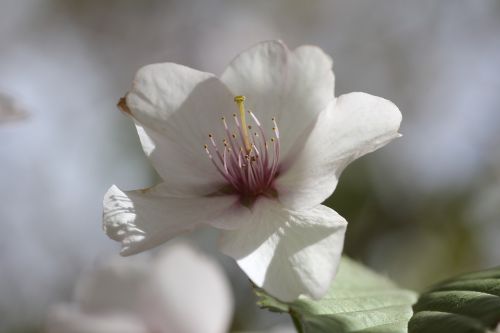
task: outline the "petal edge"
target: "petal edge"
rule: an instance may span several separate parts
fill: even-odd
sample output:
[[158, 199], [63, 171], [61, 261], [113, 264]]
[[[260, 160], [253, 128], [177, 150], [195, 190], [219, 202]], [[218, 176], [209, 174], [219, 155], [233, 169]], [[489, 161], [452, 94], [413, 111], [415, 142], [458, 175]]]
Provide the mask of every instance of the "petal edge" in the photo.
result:
[[[224, 214], [233, 208], [239, 197], [229, 195], [223, 196], [180, 198], [166, 196], [163, 191], [164, 183], [150, 189], [131, 191], [123, 191], [113, 185], [106, 194], [103, 201], [103, 229], [110, 238], [121, 243], [122, 247], [120, 254], [127, 256], [147, 250], [169, 240], [179, 234], [196, 228], [202, 224], [216, 224], [220, 217], [224, 223]], [[226, 222], [230, 224], [235, 219]]]
[[300, 153], [283, 169], [275, 184], [280, 196], [280, 200], [285, 206], [296, 209], [303, 209], [316, 206], [328, 198], [334, 191], [341, 173], [347, 165], [356, 159], [364, 155], [380, 148], [395, 138], [401, 136], [398, 132], [402, 117], [401, 113], [394, 103], [382, 98], [363, 93], [356, 92], [341, 96], [320, 114], [315, 126]]

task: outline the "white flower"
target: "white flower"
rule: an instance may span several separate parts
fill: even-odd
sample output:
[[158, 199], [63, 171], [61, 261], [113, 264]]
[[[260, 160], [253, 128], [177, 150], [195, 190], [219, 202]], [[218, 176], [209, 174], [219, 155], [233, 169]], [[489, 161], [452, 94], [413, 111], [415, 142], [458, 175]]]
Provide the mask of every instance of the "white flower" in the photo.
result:
[[80, 280], [76, 289], [76, 303], [55, 305], [49, 313], [47, 321], [47, 333], [197, 333], [201, 332], [214, 333], [226, 333], [232, 318], [233, 303], [229, 284], [222, 270], [216, 263], [185, 244], [175, 244], [162, 252], [153, 260], [148, 261], [117, 258], [91, 272]]
[[332, 61], [321, 49], [311, 46], [303, 46], [291, 51], [280, 41], [261, 42], [237, 56], [220, 77], [172, 63], [147, 65], [137, 72], [131, 91], [119, 103], [120, 108], [132, 116], [145, 152], [162, 179], [162, 183], [150, 189], [124, 192], [113, 185], [104, 198], [104, 228], [109, 237], [121, 242], [123, 256], [143, 251], [162, 243], [182, 232], [207, 224], [222, 230], [220, 248], [223, 253], [233, 257], [255, 284], [284, 301], [290, 301], [303, 294], [319, 299], [326, 292], [336, 272], [343, 245], [346, 221], [333, 210], [321, 204], [334, 190], [341, 172], [348, 163], [396, 138], [402, 115], [395, 105], [387, 100], [362, 93], [351, 93], [335, 98]]

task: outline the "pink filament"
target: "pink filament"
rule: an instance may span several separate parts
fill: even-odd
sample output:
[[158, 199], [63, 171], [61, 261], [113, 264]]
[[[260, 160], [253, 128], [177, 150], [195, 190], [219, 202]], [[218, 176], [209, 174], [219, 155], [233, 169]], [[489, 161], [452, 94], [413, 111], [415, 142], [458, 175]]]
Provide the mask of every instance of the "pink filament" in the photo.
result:
[[232, 187], [237, 192], [243, 197], [255, 197], [259, 195], [268, 193], [272, 188], [273, 181], [278, 171], [279, 164], [280, 142], [279, 131], [275, 119], [273, 118], [273, 126], [274, 137], [269, 140], [266, 139], [265, 131], [256, 116], [250, 111], [248, 111], [251, 119], [259, 131], [255, 132], [251, 136], [250, 141], [252, 149], [246, 152], [243, 131], [236, 115], [233, 115], [234, 121], [235, 132], [231, 132], [224, 117], [222, 121], [225, 131], [225, 136], [221, 142], [222, 146], [220, 148], [215, 138], [210, 133], [209, 138], [210, 144], [205, 146], [205, 150], [217, 170]]

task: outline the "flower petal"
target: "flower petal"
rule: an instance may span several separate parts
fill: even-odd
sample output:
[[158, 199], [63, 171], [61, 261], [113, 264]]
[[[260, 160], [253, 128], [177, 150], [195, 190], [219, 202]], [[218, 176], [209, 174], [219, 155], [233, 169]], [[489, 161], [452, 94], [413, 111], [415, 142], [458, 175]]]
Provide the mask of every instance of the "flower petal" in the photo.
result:
[[98, 313], [102, 314], [108, 312], [139, 313], [141, 306], [141, 289], [150, 274], [150, 267], [146, 261], [133, 258], [129, 258], [113, 257], [84, 275], [79, 279], [75, 291], [75, 300], [79, 305], [81, 310], [88, 313]]
[[226, 134], [220, 117], [224, 116], [229, 118], [236, 109], [231, 92], [212, 74], [202, 72], [173, 63], [147, 65], [140, 69], [136, 75], [132, 89], [127, 95], [125, 104], [121, 102], [120, 106], [134, 117], [139, 135], [145, 152], [166, 184], [171, 194], [204, 194], [215, 192], [223, 183], [223, 179], [212, 164], [204, 149], [204, 144], [210, 143], [208, 135], [212, 134], [219, 143]]
[[275, 182], [280, 200], [285, 206], [296, 209], [302, 209], [318, 205], [332, 194], [336, 186], [341, 172], [352, 161], [383, 146], [393, 139], [400, 136], [398, 132], [402, 116], [398, 108], [391, 102], [382, 98], [363, 93], [356, 92], [340, 96], [339, 98], [321, 113], [315, 126], [299, 155], [288, 166], [281, 170], [281, 174]]
[[46, 324], [46, 332], [49, 333], [147, 333], [150, 331], [143, 322], [137, 318], [126, 314], [115, 313], [103, 314], [90, 314], [80, 311], [77, 307], [70, 305], [59, 305], [51, 308], [49, 312]]
[[164, 194], [165, 183], [149, 189], [134, 191], [121, 191], [117, 186], [112, 186], [106, 194], [103, 203], [104, 208], [103, 219], [103, 228], [107, 235], [114, 240], [121, 242], [122, 246], [121, 255], [129, 255], [144, 251], [160, 244], [181, 233], [192, 229], [204, 223], [208, 223], [223, 228], [232, 228], [234, 223], [238, 223], [243, 220], [236, 217], [244, 208], [239, 203], [239, 197], [230, 195], [203, 197], [182, 198], [170, 197]]
[[221, 76], [221, 80], [227, 85], [234, 95], [245, 95], [247, 105], [258, 117], [268, 133], [272, 133], [271, 129], [273, 125], [271, 118], [276, 117], [280, 132], [282, 156], [287, 157], [287, 153], [299, 138], [311, 129], [317, 116], [334, 98], [334, 76], [332, 70], [332, 59], [319, 48], [312, 46], [302, 46], [291, 52], [281, 41], [270, 41], [260, 43], [245, 51], [235, 58]]
[[229, 282], [221, 267], [212, 259], [185, 243], [175, 243], [161, 251], [152, 267], [150, 279], [145, 283], [151, 296], [147, 297], [153, 301], [146, 309], [145, 316], [152, 325], [152, 331], [158, 332], [207, 333], [214, 333], [227, 332], [232, 319], [233, 305], [233, 300]]
[[250, 278], [254, 283], [282, 301], [292, 301], [302, 294], [318, 299], [326, 293], [333, 278], [336, 273], [343, 246], [344, 236], [347, 223], [342, 217], [328, 207], [320, 205], [307, 211], [292, 211], [285, 208], [276, 201], [262, 198], [254, 205], [252, 217], [241, 229], [223, 232], [220, 247], [221, 251], [237, 260], [239, 266]]

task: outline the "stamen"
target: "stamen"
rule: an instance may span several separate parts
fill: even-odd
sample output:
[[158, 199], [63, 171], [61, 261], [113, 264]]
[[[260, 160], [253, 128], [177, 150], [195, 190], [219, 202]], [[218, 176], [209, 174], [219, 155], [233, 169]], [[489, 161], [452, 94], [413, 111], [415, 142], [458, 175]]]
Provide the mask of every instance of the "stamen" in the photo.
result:
[[279, 131], [276, 121], [276, 120], [273, 116], [272, 121], [274, 125], [273, 130], [276, 136], [276, 138], [280, 139], [279, 138]]
[[[237, 193], [241, 196], [243, 202], [250, 202], [259, 195], [275, 195], [273, 188], [273, 182], [278, 172], [279, 166], [280, 137], [275, 117], [272, 118], [272, 131], [268, 137], [256, 115], [249, 110], [245, 110], [244, 102], [245, 96], [236, 96], [234, 99], [239, 108], [239, 115], [233, 114], [234, 124], [228, 124], [225, 117], [220, 117], [223, 127], [224, 137], [215, 137], [212, 133], [208, 134], [209, 142], [203, 146], [207, 155], [218, 171], [233, 189]], [[244, 118], [247, 111], [249, 115], [249, 119]]]

